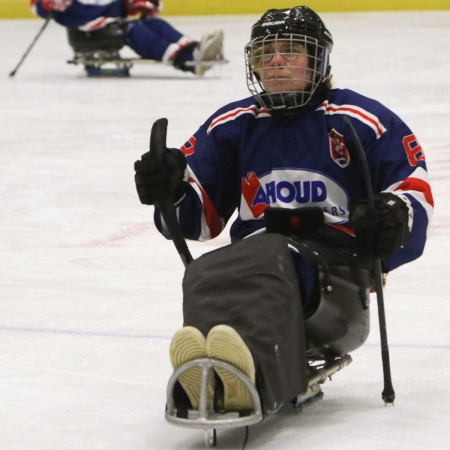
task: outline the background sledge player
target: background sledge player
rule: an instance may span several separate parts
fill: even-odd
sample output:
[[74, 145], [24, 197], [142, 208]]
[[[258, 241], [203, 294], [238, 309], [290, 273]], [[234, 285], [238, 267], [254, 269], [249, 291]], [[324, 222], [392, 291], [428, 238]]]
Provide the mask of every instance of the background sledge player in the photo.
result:
[[[112, 37], [117, 37], [118, 33], [123, 36], [124, 43], [136, 52], [141, 58], [172, 63], [174, 67], [183, 71], [190, 71], [202, 76], [211, 66], [202, 66], [201, 63], [223, 59], [223, 32], [219, 30], [203, 36], [200, 42], [195, 41], [180, 32], [164, 20], [158, 17], [160, 12], [160, 0], [154, 0], [47, 0], [31, 0], [32, 11], [46, 19], [51, 12], [55, 21], [66, 28], [79, 30], [85, 33], [94, 31], [104, 33], [105, 38]], [[141, 13], [141, 19], [125, 20], [127, 16], [135, 16]], [[190, 60], [201, 64], [196, 66], [186, 65]]]
[[[433, 208], [433, 202], [423, 150], [414, 134], [400, 118], [380, 103], [350, 90], [332, 88], [329, 56], [333, 46], [332, 36], [318, 15], [304, 5], [290, 9], [268, 10], [252, 28], [250, 41], [245, 48], [248, 87], [252, 95], [219, 108], [179, 149], [166, 149], [161, 162], [148, 152], [135, 164], [137, 192], [142, 203], [152, 205], [161, 192], [172, 191], [180, 225], [187, 239], [203, 241], [217, 237], [236, 210], [238, 214], [231, 227], [231, 245], [202, 256], [188, 265], [183, 282], [183, 305], [184, 327], [174, 335], [169, 350], [174, 369], [193, 359], [206, 357], [221, 359], [241, 369], [256, 385], [266, 414], [276, 411], [282, 404], [308, 400], [298, 395], [305, 392], [305, 351], [311, 349], [321, 355], [351, 351], [362, 345], [367, 336], [344, 321], [347, 310], [368, 308], [367, 297], [371, 284], [374, 257], [381, 258], [383, 273], [388, 272], [419, 257], [423, 251]], [[251, 408], [251, 397], [242, 382], [228, 373], [216, 369], [215, 385], [210, 385], [210, 393], [224, 410], [243, 410]], [[199, 372], [193, 368], [178, 379], [193, 408], [199, 404]], [[357, 152], [357, 136], [362, 143], [370, 171], [374, 196], [374, 210], [370, 209], [362, 164]], [[155, 225], [168, 238], [159, 209], [155, 208]], [[309, 323], [316, 322], [319, 332], [305, 339]], [[324, 304], [334, 306], [316, 320]], [[346, 333], [354, 333], [350, 342], [342, 343]], [[345, 119], [349, 118], [357, 134], [352, 132]], [[337, 310], [336, 319], [326, 319]]]

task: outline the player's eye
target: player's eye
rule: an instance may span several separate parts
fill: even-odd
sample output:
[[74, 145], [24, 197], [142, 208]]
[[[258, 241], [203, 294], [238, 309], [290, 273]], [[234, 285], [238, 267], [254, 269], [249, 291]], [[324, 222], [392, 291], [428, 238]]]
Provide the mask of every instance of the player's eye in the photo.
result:
[[282, 55], [284, 59], [288, 60], [292, 60], [298, 57], [298, 56], [306, 54], [306, 49], [301, 43], [289, 41], [288, 42], [284, 42], [277, 46], [273, 43], [255, 44], [252, 49], [251, 56], [255, 64], [262, 63], [268, 63], [277, 52]]
[[291, 42], [285, 42], [280, 45], [279, 52], [285, 59], [290, 60], [297, 58], [298, 56], [306, 54], [306, 50], [304, 46], [298, 42], [294, 42], [290, 41]]
[[273, 56], [275, 52], [275, 48], [273, 44], [274, 43], [269, 44], [265, 43], [266, 44], [257, 44], [253, 47], [251, 55], [255, 63], [262, 62], [266, 62], [270, 61]]

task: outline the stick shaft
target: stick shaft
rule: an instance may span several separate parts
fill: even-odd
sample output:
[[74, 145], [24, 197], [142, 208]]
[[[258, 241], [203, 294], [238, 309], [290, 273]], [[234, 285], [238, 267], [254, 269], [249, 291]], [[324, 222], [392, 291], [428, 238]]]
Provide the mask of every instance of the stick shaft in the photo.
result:
[[181, 230], [177, 217], [176, 213], [176, 209], [171, 198], [168, 198], [163, 200], [159, 201], [157, 205], [159, 208], [167, 229], [172, 238], [173, 242], [184, 265], [186, 267], [193, 259]]
[[[178, 220], [172, 194], [171, 192], [162, 192], [155, 201], [155, 205], [159, 208], [167, 229], [181, 258], [185, 268], [193, 259], [188, 247]], [[163, 154], [166, 148], [166, 140], [168, 121], [164, 118], [156, 120], [152, 127], [150, 139], [150, 152], [158, 159], [162, 162]]]
[[10, 72], [9, 76], [12, 77], [14, 76], [31, 50], [37, 41], [40, 36], [43, 32], [52, 18], [52, 14], [49, 14], [46, 19], [44, 23], [35, 37], [24, 54], [23, 55], [19, 62], [16, 66], [13, 71]]
[[[389, 348], [388, 343], [385, 310], [384, 305], [383, 286], [381, 262], [380, 258], [374, 258], [375, 290], [376, 290], [378, 310], [382, 359], [384, 384], [384, 388], [382, 393], [382, 397], [385, 403], [393, 403], [395, 398], [395, 393], [393, 387], [390, 366]], [[361, 162], [363, 166], [364, 176], [368, 197], [369, 207], [374, 210], [374, 197], [369, 168], [366, 156], [362, 145], [357, 133], [348, 117], [344, 115], [344, 121], [346, 122], [355, 138], [356, 145]]]

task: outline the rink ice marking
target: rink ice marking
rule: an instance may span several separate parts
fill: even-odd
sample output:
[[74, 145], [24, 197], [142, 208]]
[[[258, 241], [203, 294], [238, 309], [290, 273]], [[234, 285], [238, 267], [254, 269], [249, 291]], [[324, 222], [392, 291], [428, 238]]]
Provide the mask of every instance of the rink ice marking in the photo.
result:
[[[64, 335], [87, 336], [126, 339], [141, 339], [155, 341], [171, 341], [172, 336], [168, 335], [132, 333], [127, 333], [99, 331], [70, 330], [47, 328], [20, 327], [4, 325], [0, 325], [0, 331], [10, 331], [24, 333], [32, 333], [47, 334]], [[432, 349], [439, 349], [446, 350], [450, 348], [450, 344], [427, 344], [413, 343], [407, 344], [406, 343], [389, 343], [389, 347], [396, 348]], [[362, 347], [368, 347], [372, 348], [381, 346], [376, 342], [365, 342]]]

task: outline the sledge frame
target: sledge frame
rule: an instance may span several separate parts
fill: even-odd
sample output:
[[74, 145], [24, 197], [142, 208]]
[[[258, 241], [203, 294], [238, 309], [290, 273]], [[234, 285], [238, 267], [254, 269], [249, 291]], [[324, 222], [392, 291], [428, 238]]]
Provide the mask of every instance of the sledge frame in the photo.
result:
[[[237, 368], [228, 363], [217, 359], [208, 358], [204, 358], [190, 361], [177, 368], [174, 372], [169, 380], [167, 390], [167, 401], [166, 420], [176, 425], [192, 428], [231, 428], [251, 425], [260, 422], [263, 418], [262, 408], [259, 396], [255, 386], [249, 378]], [[208, 383], [213, 374], [213, 370], [215, 367], [227, 370], [244, 382], [248, 389], [251, 395], [253, 403], [253, 410], [247, 415], [240, 417], [239, 412], [216, 412], [213, 407], [212, 402], [207, 400]], [[173, 394], [174, 387], [180, 375], [187, 370], [194, 367], [200, 367], [202, 370], [202, 374], [199, 407], [198, 410], [188, 410], [188, 418], [177, 417], [177, 410]]]
[[[216, 428], [234, 428], [252, 425], [262, 421], [263, 415], [260, 399], [255, 386], [247, 376], [235, 367], [223, 361], [210, 358], [204, 358], [190, 361], [177, 368], [173, 373], [169, 380], [167, 390], [167, 401], [165, 417], [168, 422], [182, 427], [199, 429], [204, 429], [204, 439], [206, 448], [212, 448], [216, 446]], [[213, 370], [215, 367], [227, 370], [237, 376], [248, 388], [252, 398], [253, 404], [253, 410], [248, 414], [241, 417], [239, 412], [229, 411], [218, 412], [214, 410], [213, 400], [208, 400], [207, 395], [209, 380], [214, 377]], [[187, 418], [178, 417], [173, 393], [175, 385], [180, 375], [193, 367], [200, 367], [202, 371], [200, 397], [199, 406], [198, 410], [193, 409], [189, 409], [187, 413]]]
[[[165, 417], [167, 421], [175, 425], [187, 428], [203, 429], [205, 433], [204, 439], [206, 448], [212, 448], [216, 446], [216, 429], [228, 429], [253, 425], [260, 422], [264, 419], [260, 398], [256, 387], [248, 377], [238, 369], [230, 364], [220, 360], [209, 358], [205, 358], [190, 361], [182, 365], [175, 370], [169, 380], [167, 388], [167, 400]], [[237, 411], [214, 411], [213, 400], [208, 400], [207, 396], [209, 381], [214, 375], [213, 371], [215, 367], [227, 370], [243, 381], [248, 388], [253, 401], [253, 410], [242, 417]], [[175, 385], [180, 375], [193, 367], [200, 367], [202, 370], [199, 409], [189, 409], [186, 417], [177, 417], [177, 409], [173, 393]], [[310, 374], [308, 378], [308, 388], [315, 385], [324, 383], [334, 374], [350, 364], [353, 360], [349, 354], [326, 361], [321, 365], [316, 367], [310, 364]]]
[[[136, 57], [129, 57], [125, 58], [120, 55], [119, 51], [99, 50], [86, 53], [75, 53], [72, 59], [67, 61], [68, 64], [79, 65], [83, 65], [89, 77], [90, 76], [121, 76], [126, 77], [130, 76], [130, 69], [135, 65], [161, 65], [172, 66], [171, 62], [167, 62]], [[207, 61], [197, 63], [194, 61], [188, 61], [184, 64], [193, 67], [199, 66], [207, 68], [221, 67], [229, 62], [226, 58], [221, 60]]]

